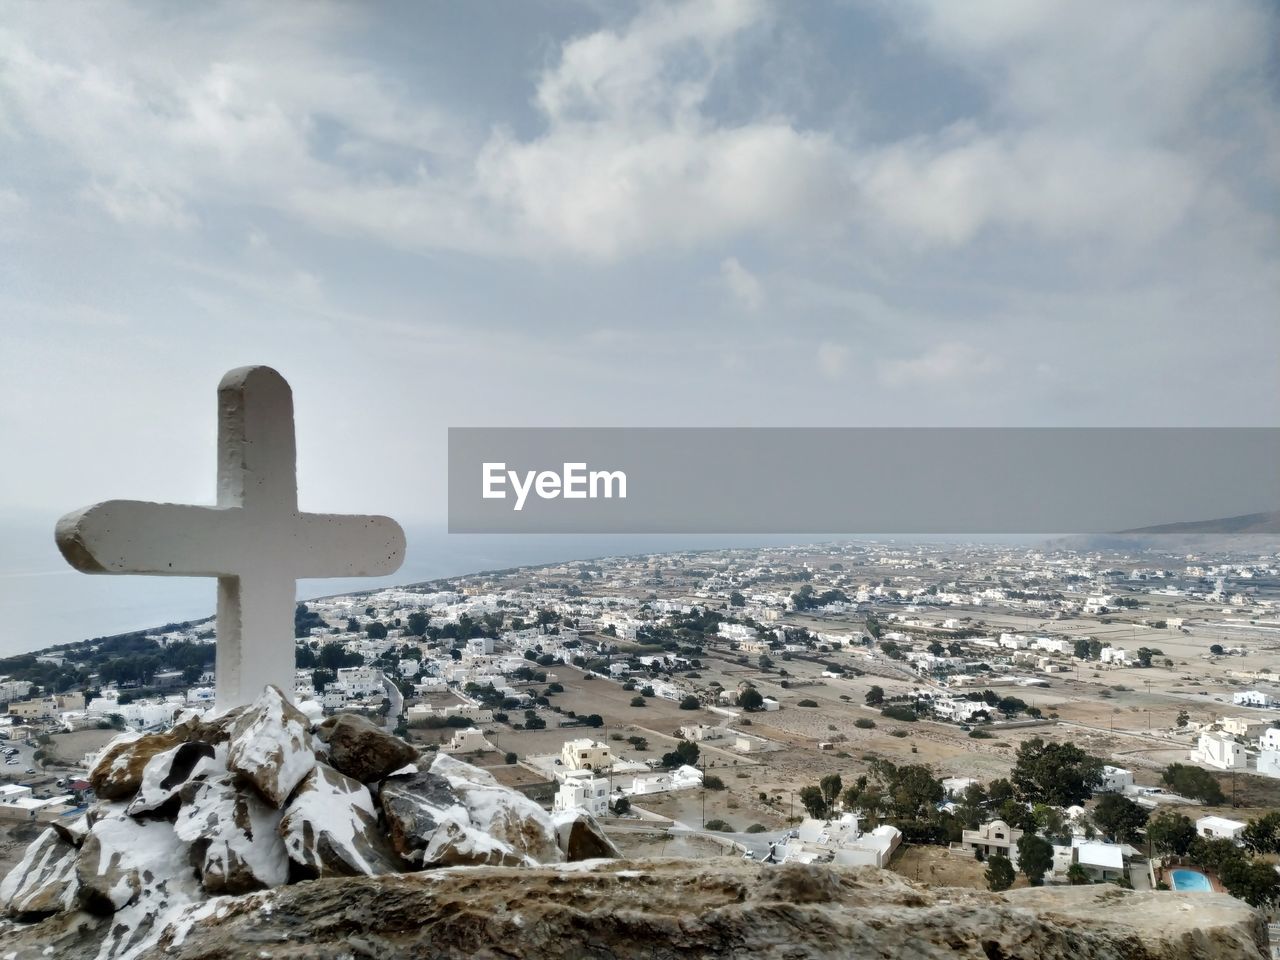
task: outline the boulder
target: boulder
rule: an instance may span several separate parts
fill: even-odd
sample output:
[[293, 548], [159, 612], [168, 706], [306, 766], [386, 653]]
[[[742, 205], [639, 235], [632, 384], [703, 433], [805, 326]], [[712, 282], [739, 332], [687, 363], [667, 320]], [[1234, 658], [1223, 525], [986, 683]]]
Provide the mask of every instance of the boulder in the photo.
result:
[[28, 846], [21, 861], [9, 872], [0, 884], [0, 902], [10, 917], [29, 921], [58, 912], [70, 906], [74, 900], [76, 885], [75, 865], [77, 852], [75, 846], [68, 842], [54, 828], [48, 828]]
[[338, 714], [323, 721], [317, 728], [317, 735], [329, 746], [329, 762], [335, 769], [363, 783], [377, 782], [417, 759], [418, 750], [405, 741], [381, 729], [365, 717], [354, 714]]
[[469, 818], [446, 778], [430, 772], [420, 772], [414, 767], [411, 773], [391, 777], [383, 781], [379, 795], [379, 801], [392, 845], [396, 852], [407, 859], [417, 863], [441, 821], [454, 820], [469, 824]]
[[306, 876], [319, 877], [381, 874], [395, 870], [393, 855], [386, 843], [369, 790], [360, 782], [323, 763], [316, 763], [300, 784], [285, 810], [279, 829], [288, 856]]
[[230, 729], [233, 723], [250, 708], [246, 705], [240, 705], [221, 712], [210, 710], [203, 712], [192, 711], [179, 718], [172, 730], [173, 734], [186, 741], [198, 741], [216, 745], [227, 742], [230, 737]]
[[431, 772], [444, 777], [467, 811], [470, 825], [509, 847], [517, 854], [539, 864], [557, 863], [563, 860], [552, 817], [535, 802], [519, 792], [500, 785], [485, 771], [442, 754], [432, 763]]
[[177, 745], [181, 740], [171, 732], [141, 735], [124, 734], [110, 741], [99, 754], [89, 774], [90, 783], [99, 798], [107, 801], [128, 799], [136, 793], [141, 783], [144, 768], [152, 757]]
[[151, 757], [143, 768], [139, 790], [127, 808], [127, 814], [135, 816], [144, 813], [152, 813], [176, 802], [180, 790], [186, 782], [194, 777], [206, 775], [218, 769], [214, 747], [208, 743], [192, 741], [174, 746]]
[[534, 866], [530, 859], [514, 850], [511, 846], [468, 823], [462, 808], [457, 808], [438, 824], [421, 853], [421, 866], [427, 869], [445, 867], [468, 866]]
[[192, 844], [192, 861], [199, 872], [203, 889], [210, 894], [240, 894], [285, 883], [289, 875], [288, 859], [279, 830], [282, 812], [268, 806], [252, 788], [238, 789], [231, 776], [224, 776], [188, 782], [181, 787], [181, 804], [174, 827], [175, 834], [181, 840]]
[[567, 861], [573, 862], [604, 858], [614, 859], [621, 858], [622, 854], [614, 844], [605, 834], [595, 817], [585, 810], [568, 810], [553, 816], [558, 846]]
[[58, 819], [50, 823], [50, 827], [56, 831], [66, 843], [78, 849], [82, 844], [89, 830], [89, 819], [87, 813], [71, 820]]
[[79, 852], [75, 868], [79, 886], [79, 902], [91, 912], [106, 913], [118, 911], [136, 900], [143, 892], [182, 874], [190, 875], [186, 845], [178, 839], [170, 823], [163, 820], [135, 820], [127, 816], [107, 816], [94, 822]]
[[228, 769], [242, 776], [254, 785], [266, 801], [276, 808], [280, 807], [316, 764], [315, 747], [306, 716], [292, 706], [278, 688], [269, 685], [255, 703], [234, 718], [229, 725]]

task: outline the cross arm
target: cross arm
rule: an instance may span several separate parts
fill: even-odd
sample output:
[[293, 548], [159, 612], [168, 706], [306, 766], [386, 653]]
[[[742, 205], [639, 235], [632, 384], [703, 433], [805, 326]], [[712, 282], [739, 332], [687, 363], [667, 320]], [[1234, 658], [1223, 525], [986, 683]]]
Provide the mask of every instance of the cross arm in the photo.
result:
[[232, 514], [240, 511], [229, 508], [114, 500], [106, 501], [65, 515], [56, 523], [55, 540], [64, 558], [77, 570], [88, 573], [172, 575], [177, 576], [220, 576], [236, 571], [237, 544]]
[[299, 515], [298, 538], [295, 549], [296, 575], [300, 578], [320, 578], [388, 575], [396, 571], [403, 561], [406, 542], [404, 532], [398, 523], [389, 517], [373, 515], [340, 515], [304, 513]]

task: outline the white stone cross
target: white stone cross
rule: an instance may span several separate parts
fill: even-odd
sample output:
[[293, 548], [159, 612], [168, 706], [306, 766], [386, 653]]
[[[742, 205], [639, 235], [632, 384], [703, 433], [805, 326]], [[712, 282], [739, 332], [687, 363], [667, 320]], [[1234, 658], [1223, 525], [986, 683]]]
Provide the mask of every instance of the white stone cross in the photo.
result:
[[69, 564], [82, 572], [217, 577], [216, 705], [222, 709], [255, 700], [266, 684], [275, 684], [292, 699], [295, 673], [294, 615], [297, 578], [375, 576], [393, 573], [402, 563], [406, 538], [400, 526], [390, 517], [299, 513], [297, 504], [296, 459], [292, 393], [284, 377], [268, 366], [250, 366], [229, 371], [219, 384], [217, 506], [200, 506], [119, 500], [107, 501], [61, 517], [56, 528], [56, 543]]

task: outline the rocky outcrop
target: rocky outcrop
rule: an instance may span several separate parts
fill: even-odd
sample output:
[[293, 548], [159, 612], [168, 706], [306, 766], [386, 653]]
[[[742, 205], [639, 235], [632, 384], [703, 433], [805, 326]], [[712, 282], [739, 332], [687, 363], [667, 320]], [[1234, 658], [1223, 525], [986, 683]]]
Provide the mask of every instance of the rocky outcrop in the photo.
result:
[[126, 799], [133, 796], [139, 788], [146, 765], [155, 755], [175, 747], [180, 741], [173, 733], [139, 735], [126, 733], [119, 736], [106, 745], [99, 754], [89, 774], [90, 783], [99, 799], [108, 801]]
[[422, 853], [431, 837], [442, 822], [449, 819], [461, 820], [465, 812], [452, 788], [444, 777], [428, 771], [423, 773], [414, 768], [397, 776], [390, 777], [383, 782], [379, 794], [379, 801], [390, 841], [397, 854], [411, 862], [422, 863]]
[[[598, 824], [586, 814], [548, 814], [520, 793], [501, 786], [486, 771], [446, 756], [401, 767], [368, 785], [325, 762], [337, 729], [360, 732], [360, 724], [330, 724], [330, 746], [312, 738], [311, 722], [272, 689], [228, 720], [188, 716], [169, 734], [113, 742], [95, 767], [116, 797], [91, 806], [84, 818], [41, 833], [0, 887], [4, 908], [17, 923], [0, 924], [0, 957], [116, 960], [246, 958], [400, 957], [649, 958], [748, 956], [756, 960], [853, 956], [1025, 960], [1257, 960], [1263, 931], [1259, 916], [1239, 901], [1216, 894], [1134, 893], [1110, 886], [1027, 890], [1006, 895], [917, 887], [886, 871], [754, 864], [737, 859], [620, 861]], [[388, 766], [395, 752], [387, 750], [376, 767]]]
[[92, 912], [113, 913], [136, 901], [146, 888], [153, 888], [161, 881], [190, 874], [184, 845], [175, 835], [170, 823], [156, 820], [139, 820], [126, 816], [109, 816], [94, 823], [79, 852], [76, 864], [79, 904]]
[[407, 742], [382, 730], [366, 718], [356, 714], [339, 714], [322, 721], [317, 728], [317, 734], [328, 746], [330, 765], [347, 776], [364, 783], [379, 781], [418, 759], [418, 751]]
[[167, 805], [175, 802], [183, 785], [198, 772], [202, 773], [217, 769], [215, 760], [215, 747], [205, 742], [184, 742], [152, 756], [143, 768], [137, 793], [128, 805], [127, 812], [133, 816], [160, 811]]
[[288, 857], [309, 877], [349, 876], [361, 874], [378, 875], [395, 869], [368, 788], [358, 781], [321, 762], [304, 778], [282, 819], [279, 828]]
[[186, 784], [181, 793], [182, 804], [174, 825], [174, 833], [181, 840], [192, 845], [191, 857], [205, 891], [211, 894], [240, 894], [286, 883], [289, 874], [287, 857], [280, 831], [282, 812], [269, 806], [253, 792], [238, 789], [229, 775]]
[[76, 886], [76, 847], [55, 830], [49, 827], [27, 849], [23, 858], [0, 884], [0, 898], [8, 907], [9, 914], [17, 919], [32, 920], [66, 909], [73, 903]]
[[[399, 957], [611, 960], [742, 957], [758, 960], [908, 957], [923, 960], [1264, 960], [1265, 929], [1259, 915], [1240, 902], [1218, 894], [1136, 893], [1111, 886], [1032, 889], [1004, 895], [968, 890], [926, 888], [876, 869], [790, 865], [777, 867], [726, 858], [699, 861], [647, 860], [522, 869], [492, 868], [323, 880], [215, 902], [170, 918], [136, 960], [247, 960], [268, 954], [279, 960], [321, 960], [342, 956], [386, 960]], [[0, 955], [38, 944], [64, 960], [88, 960], [91, 931], [60, 914], [33, 928], [0, 930]]]
[[280, 691], [268, 686], [254, 706], [234, 719], [228, 728], [227, 768], [251, 782], [270, 805], [278, 809], [316, 764], [315, 745], [310, 729], [311, 721], [288, 702]]
[[561, 859], [555, 827], [549, 814], [536, 803], [522, 794], [500, 785], [485, 771], [442, 754], [434, 760], [429, 771], [445, 778], [465, 809], [472, 828], [506, 846], [518, 856], [534, 863], [554, 863]]
[[621, 858], [621, 852], [606, 835], [595, 818], [585, 811], [569, 810], [553, 816], [558, 846], [566, 860], [573, 862], [596, 859]]

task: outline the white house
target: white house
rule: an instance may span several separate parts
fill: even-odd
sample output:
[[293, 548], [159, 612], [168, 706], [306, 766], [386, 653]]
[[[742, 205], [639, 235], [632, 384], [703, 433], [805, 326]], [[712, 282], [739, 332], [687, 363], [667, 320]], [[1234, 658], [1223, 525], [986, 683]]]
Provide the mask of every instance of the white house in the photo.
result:
[[1103, 778], [1097, 792], [1110, 793], [1122, 793], [1134, 785], [1134, 777], [1131, 771], [1126, 769], [1108, 765], [1104, 765], [1102, 772]]
[[1219, 770], [1244, 770], [1247, 766], [1247, 757], [1245, 747], [1229, 737], [1211, 733], [1201, 733], [1196, 749], [1191, 750], [1190, 760]]
[[609, 785], [607, 779], [594, 777], [591, 771], [585, 770], [567, 771], [552, 804], [555, 812], [582, 809], [598, 817], [607, 814], [609, 801]]
[[958, 722], [968, 722], [975, 714], [989, 710], [985, 702], [965, 699], [938, 699], [933, 702], [932, 707], [934, 713], [937, 717]]
[[1126, 648], [1110, 647], [1103, 647], [1099, 655], [1100, 662], [1111, 664], [1117, 666], [1125, 666], [1128, 662], [1128, 656]]
[[1271, 727], [1261, 733], [1258, 739], [1259, 748], [1263, 750], [1280, 750], [1280, 728]]
[[350, 668], [339, 668], [336, 672], [336, 684], [340, 687], [351, 697], [359, 697], [382, 693], [383, 685], [380, 671], [371, 667], [352, 667]]
[[1222, 817], [1209, 815], [1196, 820], [1196, 829], [1199, 836], [1207, 838], [1226, 838], [1234, 841], [1239, 839], [1246, 826], [1244, 822]]
[[948, 777], [941, 781], [944, 792], [947, 797], [954, 799], [962, 798], [968, 787], [973, 785], [977, 785], [981, 782], [975, 778], [967, 777]]
[[1223, 732], [1242, 739], [1255, 739], [1259, 737], [1269, 729], [1269, 721], [1246, 717], [1223, 717], [1219, 722]]
[[480, 729], [472, 727], [455, 731], [451, 739], [440, 748], [443, 752], [452, 754], [473, 753], [488, 750], [492, 748]]
[[1275, 778], [1280, 778], [1280, 750], [1268, 749], [1260, 751], [1257, 762], [1256, 770], [1259, 775]]
[[1000, 854], [1008, 858], [1017, 866], [1017, 843], [1025, 831], [1012, 827], [1004, 821], [998, 819], [987, 823], [974, 830], [963, 830], [961, 843], [963, 847], [973, 852], [980, 850], [987, 858], [993, 854]]
[[1233, 693], [1233, 703], [1238, 706], [1242, 706], [1258, 708], [1269, 708], [1275, 705], [1275, 700], [1269, 695], [1256, 690]]
[[1089, 841], [1074, 837], [1072, 851], [1072, 862], [1079, 865], [1096, 881], [1108, 881], [1117, 880], [1124, 876], [1125, 866], [1123, 845], [1098, 841]]
[[857, 816], [845, 813], [839, 820], [829, 821], [806, 818], [796, 829], [796, 836], [788, 840], [783, 850], [781, 862], [830, 862], [837, 865], [885, 867], [901, 841], [902, 833], [893, 826], [883, 825], [864, 833], [859, 829]]

